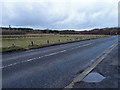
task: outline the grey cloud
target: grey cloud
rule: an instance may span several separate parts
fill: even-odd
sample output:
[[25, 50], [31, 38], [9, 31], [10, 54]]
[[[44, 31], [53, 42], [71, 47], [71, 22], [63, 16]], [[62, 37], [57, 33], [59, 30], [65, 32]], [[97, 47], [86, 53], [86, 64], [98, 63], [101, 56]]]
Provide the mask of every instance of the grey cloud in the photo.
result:
[[99, 27], [106, 27], [117, 26], [117, 18], [118, 20], [117, 11], [117, 2], [112, 3], [106, 2], [99, 2], [83, 3], [72, 3], [64, 2], [66, 3], [58, 2], [35, 2], [27, 3], [23, 2], [19, 3], [20, 2], [14, 2], [10, 3], [6, 2], [8, 3], [3, 3], [2, 10], [3, 8], [2, 17], [2, 24], [5, 26], [10, 25], [8, 24], [15, 26], [28, 26], [44, 28], [61, 29], [81, 29]]

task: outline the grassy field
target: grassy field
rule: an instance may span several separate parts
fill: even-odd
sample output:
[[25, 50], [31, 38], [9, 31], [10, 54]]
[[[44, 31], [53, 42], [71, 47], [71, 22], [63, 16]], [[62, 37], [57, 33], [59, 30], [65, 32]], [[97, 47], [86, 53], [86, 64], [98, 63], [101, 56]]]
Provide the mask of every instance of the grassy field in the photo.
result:
[[4, 35], [3, 37], [2, 35], [2, 44], [1, 48], [2, 50], [1, 52], [15, 51], [22, 50], [28, 50], [34, 48], [38, 48], [48, 46], [59, 44], [65, 43], [78, 41], [91, 39], [98, 38], [106, 37], [109, 35], [10, 35], [12, 36], [8, 35]]

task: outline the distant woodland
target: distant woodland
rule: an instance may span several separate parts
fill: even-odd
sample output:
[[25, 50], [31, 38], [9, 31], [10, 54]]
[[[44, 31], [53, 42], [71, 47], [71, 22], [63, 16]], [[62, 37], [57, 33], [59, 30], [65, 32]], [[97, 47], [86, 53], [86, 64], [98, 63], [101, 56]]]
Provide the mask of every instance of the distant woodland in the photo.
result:
[[90, 34], [105, 35], [115, 35], [120, 34], [119, 28], [120, 30], [120, 28], [116, 27], [110, 28], [104, 28], [98, 29], [98, 28], [87, 31], [87, 30], [82, 31], [68, 30], [61, 30], [63, 31], [57, 30], [51, 30], [49, 29], [41, 30], [29, 28], [18, 28], [4, 27], [0, 27], [1, 31], [2, 30], [1, 34], [4, 35], [17, 35], [32, 34], [46, 34], [44, 33], [49, 34]]

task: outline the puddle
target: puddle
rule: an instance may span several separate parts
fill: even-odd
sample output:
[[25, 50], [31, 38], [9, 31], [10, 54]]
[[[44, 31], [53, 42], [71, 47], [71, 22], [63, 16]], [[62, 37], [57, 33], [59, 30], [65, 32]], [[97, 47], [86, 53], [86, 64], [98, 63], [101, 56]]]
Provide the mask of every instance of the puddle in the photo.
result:
[[100, 74], [96, 72], [93, 72], [89, 74], [82, 80], [85, 82], [100, 82], [104, 79], [106, 78]]

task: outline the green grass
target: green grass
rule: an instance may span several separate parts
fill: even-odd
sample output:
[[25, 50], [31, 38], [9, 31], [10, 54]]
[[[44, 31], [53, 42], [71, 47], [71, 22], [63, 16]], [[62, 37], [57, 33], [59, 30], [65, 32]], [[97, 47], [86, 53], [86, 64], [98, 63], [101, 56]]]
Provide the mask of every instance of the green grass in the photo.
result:
[[18, 51], [23, 50], [25, 49], [17, 46], [15, 46], [13, 47], [12, 45], [11, 47], [5, 48], [2, 49], [2, 52], [9, 52], [7, 51], [11, 52], [13, 51], [17, 51], [20, 50]]
[[[35, 37], [29, 37], [29, 35], [23, 36], [19, 36], [18, 38], [16, 34], [16, 36], [14, 35], [12, 36], [3, 36], [2, 41], [2, 52], [14, 51], [25, 50], [31, 49], [34, 48], [39, 48], [41, 47], [54, 45], [64, 43], [73, 42], [78, 41], [91, 39], [98, 38], [106, 37], [109, 35], [43, 35]], [[49, 43], [47, 43], [47, 40], [49, 40]], [[33, 46], [31, 42], [31, 41], [33, 41]]]

